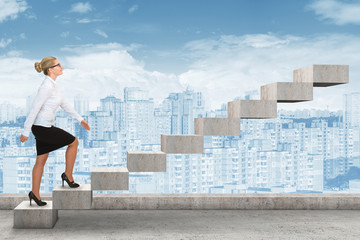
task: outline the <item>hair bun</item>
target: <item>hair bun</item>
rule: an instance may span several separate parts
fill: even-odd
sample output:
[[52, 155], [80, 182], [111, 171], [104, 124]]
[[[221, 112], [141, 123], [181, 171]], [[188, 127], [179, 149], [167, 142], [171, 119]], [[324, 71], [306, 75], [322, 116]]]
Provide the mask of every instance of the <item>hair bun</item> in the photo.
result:
[[35, 66], [36, 71], [40, 73], [41, 71], [42, 73], [41, 63], [37, 62], [36, 61]]

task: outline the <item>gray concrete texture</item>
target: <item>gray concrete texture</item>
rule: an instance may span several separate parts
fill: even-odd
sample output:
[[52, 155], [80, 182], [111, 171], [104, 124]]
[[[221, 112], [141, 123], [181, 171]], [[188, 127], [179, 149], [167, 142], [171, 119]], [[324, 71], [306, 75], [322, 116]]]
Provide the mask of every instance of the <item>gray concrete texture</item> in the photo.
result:
[[[95, 193], [93, 196], [91, 209], [104, 210], [185, 210], [195, 209], [198, 210], [262, 210], [360, 210], [360, 194], [266, 194], [178, 194], [150, 194], [108, 193]], [[22, 202], [29, 199], [26, 194], [0, 194], [0, 210], [12, 210]], [[41, 194], [41, 199], [45, 201], [52, 200], [51, 194]], [[72, 201], [78, 202], [82, 199], [72, 197]]]
[[236, 101], [228, 102], [228, 118], [254, 119], [259, 119], [276, 118], [277, 116], [277, 101], [275, 100], [270, 101], [262, 100], [240, 100]]
[[131, 172], [166, 172], [166, 155], [164, 152], [158, 151], [133, 151], [131, 152], [127, 152], [127, 167], [130, 173]]
[[37, 206], [35, 202], [30, 206], [29, 201], [24, 201], [14, 209], [14, 228], [52, 228], [55, 224], [57, 220], [58, 216], [58, 210], [53, 209], [52, 201], [47, 201], [47, 205], [43, 206]]
[[201, 154], [203, 153], [204, 141], [204, 137], [199, 135], [161, 135], [161, 151], [166, 153], [173, 154]]
[[300, 210], [279, 210], [275, 211], [269, 210], [132, 210], [115, 210], [111, 211], [95, 210], [59, 210], [59, 218], [53, 229], [13, 229], [13, 210], [0, 210], [0, 240], [21, 239], [84, 239], [178, 239], [298, 239], [359, 239], [360, 233], [360, 211], [348, 210], [320, 211]]
[[224, 118], [195, 118], [194, 123], [194, 131], [196, 135], [211, 136], [240, 136], [240, 118], [238, 119], [232, 118], [234, 119]]
[[80, 184], [80, 187], [76, 188], [71, 188], [65, 183], [64, 187], [61, 185], [56, 186], [53, 190], [53, 195], [52, 193], [53, 201], [53, 208], [56, 209], [91, 209], [92, 207], [92, 203], [93, 193], [91, 189], [91, 185], [89, 184]]
[[309, 66], [294, 70], [293, 75], [293, 82], [304, 82], [313, 83], [313, 86], [318, 87], [324, 87], [331, 86], [339, 84], [345, 84], [349, 82], [349, 65], [313, 65]]
[[94, 190], [128, 190], [129, 188], [129, 172], [127, 168], [121, 167], [99, 167], [91, 169], [91, 189]]
[[278, 82], [272, 83], [267, 85], [261, 86], [261, 100], [277, 100], [277, 102], [282, 102], [287, 103], [296, 102], [309, 101], [313, 100], [313, 83], [304, 83], [284, 82]]

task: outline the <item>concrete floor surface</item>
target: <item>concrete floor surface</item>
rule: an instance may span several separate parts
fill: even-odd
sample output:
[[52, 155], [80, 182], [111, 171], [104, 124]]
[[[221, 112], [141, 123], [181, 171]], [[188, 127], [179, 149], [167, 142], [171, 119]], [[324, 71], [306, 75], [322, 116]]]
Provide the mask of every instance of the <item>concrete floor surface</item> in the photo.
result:
[[58, 221], [53, 229], [13, 229], [13, 210], [0, 210], [0, 239], [76, 239], [164, 239], [328, 239], [360, 239], [360, 211], [354, 210], [60, 210]]

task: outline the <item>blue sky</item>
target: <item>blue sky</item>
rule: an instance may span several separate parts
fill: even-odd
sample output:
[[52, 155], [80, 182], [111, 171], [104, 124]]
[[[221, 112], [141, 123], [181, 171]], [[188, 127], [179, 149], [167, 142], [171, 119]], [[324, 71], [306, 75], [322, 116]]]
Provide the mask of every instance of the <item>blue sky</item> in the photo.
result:
[[[123, 0], [91, 1], [50, 0], [46, 1], [24, 0], [0, 0], [0, 82], [2, 90], [0, 100], [8, 100], [21, 105], [26, 97], [37, 89], [42, 77], [33, 70], [33, 63], [49, 55], [56, 56], [65, 67], [61, 82], [69, 97], [81, 94], [95, 100], [110, 94], [122, 97], [121, 88], [128, 86], [140, 86], [149, 90], [151, 98], [160, 99], [167, 96], [169, 92], [184, 90], [187, 86], [205, 93], [211, 108], [215, 108], [235, 97], [244, 95], [246, 91], [257, 90], [262, 85], [276, 81], [292, 81], [292, 70], [311, 64], [349, 64], [351, 84], [314, 91], [314, 104], [296, 104], [298, 108], [312, 107], [323, 108], [327, 107], [337, 109], [341, 108], [342, 93], [360, 90], [357, 80], [359, 75], [360, 19], [360, 1], [320, 0], [275, 0], [227, 0], [223, 1], [207, 0], [184, 0], [180, 1], [158, 0], [127, 1]], [[328, 94], [334, 96], [329, 103]]]

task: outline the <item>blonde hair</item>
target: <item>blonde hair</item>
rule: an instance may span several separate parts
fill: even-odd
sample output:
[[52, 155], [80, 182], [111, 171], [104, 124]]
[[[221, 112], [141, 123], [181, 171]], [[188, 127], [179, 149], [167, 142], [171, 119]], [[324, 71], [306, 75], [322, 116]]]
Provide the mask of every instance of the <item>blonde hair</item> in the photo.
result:
[[40, 73], [40, 72], [44, 71], [42, 72], [46, 75], [48, 75], [48, 72], [49, 68], [53, 66], [54, 62], [55, 59], [57, 58], [49, 56], [42, 59], [41, 62], [35, 62], [35, 67], [36, 71]]

